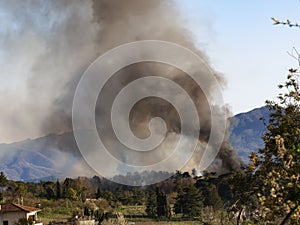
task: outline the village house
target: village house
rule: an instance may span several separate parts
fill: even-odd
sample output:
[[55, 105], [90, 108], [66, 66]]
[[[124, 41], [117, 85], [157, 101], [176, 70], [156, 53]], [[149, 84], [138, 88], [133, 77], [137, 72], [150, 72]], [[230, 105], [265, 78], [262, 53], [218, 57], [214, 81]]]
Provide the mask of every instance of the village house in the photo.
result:
[[20, 219], [25, 219], [32, 220], [35, 225], [42, 225], [42, 223], [38, 221], [37, 214], [40, 210], [40, 209], [23, 205], [11, 203], [7, 203], [5, 204], [1, 204], [0, 207], [0, 225], [13, 225], [19, 222]]

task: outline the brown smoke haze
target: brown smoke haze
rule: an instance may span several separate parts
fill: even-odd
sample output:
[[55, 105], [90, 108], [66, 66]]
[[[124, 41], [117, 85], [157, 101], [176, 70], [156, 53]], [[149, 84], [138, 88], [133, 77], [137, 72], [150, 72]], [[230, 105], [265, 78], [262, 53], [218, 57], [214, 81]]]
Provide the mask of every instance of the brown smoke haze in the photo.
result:
[[[72, 103], [77, 84], [85, 70], [98, 56], [121, 44], [141, 40], [162, 40], [176, 43], [186, 47], [207, 60], [205, 54], [196, 48], [191, 34], [186, 28], [174, 1], [166, 0], [124, 0], [120, 1], [104, 0], [85, 1], [75, 0], [37, 1], [7, 1], [0, 2], [0, 8], [9, 14], [14, 15], [13, 24], [8, 24], [1, 30], [0, 51], [3, 55], [1, 65], [3, 74], [11, 74], [6, 88], [1, 90], [0, 103], [3, 107], [0, 112], [0, 132], [1, 142], [9, 142], [46, 135], [52, 133], [60, 133], [72, 131], [71, 117]], [[113, 144], [116, 149], [121, 148], [107, 119], [110, 112], [113, 99], [124, 86], [137, 78], [150, 75], [157, 76], [163, 76], [172, 80], [186, 90], [195, 103], [201, 123], [198, 148], [190, 162], [186, 165], [186, 169], [190, 170], [198, 167], [201, 150], [208, 141], [211, 129], [210, 108], [208, 102], [213, 95], [214, 87], [210, 82], [203, 84], [211, 90], [211, 96], [206, 96], [193, 80], [183, 72], [167, 65], [149, 62], [131, 65], [117, 72], [109, 81], [100, 94], [96, 109], [96, 118], [99, 134], [104, 133], [103, 138], [107, 145]], [[134, 133], [139, 137], [145, 137], [149, 135], [148, 123], [152, 117], [161, 117], [167, 124], [168, 135], [172, 136], [171, 140], [180, 133], [181, 128], [179, 116], [174, 107], [167, 102], [156, 98], [146, 98], [135, 105], [130, 115], [130, 125]], [[226, 139], [211, 169], [223, 173], [239, 169], [241, 162]], [[116, 157], [126, 161], [133, 159], [129, 156], [123, 156], [112, 150], [112, 154]], [[158, 156], [162, 158], [167, 154], [173, 143], [164, 143], [165, 152]], [[220, 83], [224, 84], [224, 80], [218, 73], [213, 74]], [[223, 117], [223, 106], [214, 106]], [[198, 76], [210, 76], [200, 71]], [[154, 160], [150, 156], [145, 158], [150, 161]], [[185, 100], [178, 97], [179, 102]], [[12, 29], [5, 28], [13, 25]], [[75, 170], [78, 175], [80, 170]], [[85, 164], [82, 168], [86, 169]]]

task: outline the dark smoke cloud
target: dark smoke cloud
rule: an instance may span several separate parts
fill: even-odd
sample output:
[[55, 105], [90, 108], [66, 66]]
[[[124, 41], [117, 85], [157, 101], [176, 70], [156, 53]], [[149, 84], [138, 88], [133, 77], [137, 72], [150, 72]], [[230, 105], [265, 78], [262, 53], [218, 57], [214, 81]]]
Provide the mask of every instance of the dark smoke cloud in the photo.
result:
[[48, 1], [37, 1], [21, 0], [13, 1], [5, 0], [0, 2], [0, 24], [0, 47], [1, 83], [0, 103], [2, 107], [0, 114], [1, 127], [0, 132], [1, 142], [10, 142], [31, 137], [36, 137], [55, 132], [63, 132], [70, 129], [69, 117], [72, 100], [65, 97], [75, 85], [74, 81], [97, 56], [97, 46], [95, 42], [100, 29], [99, 25], [93, 22], [92, 1], [70, 1], [66, 0]]
[[[51, 133], [59, 133], [71, 130], [71, 113], [73, 96], [79, 80], [87, 66], [98, 56], [110, 49], [124, 43], [140, 40], [150, 39], [163, 40], [177, 43], [190, 49], [208, 61], [205, 55], [197, 49], [190, 33], [185, 27], [179, 12], [174, 1], [148, 0], [130, 0], [114, 1], [108, 0], [78, 1], [59, 0], [53, 1], [34, 2], [30, 1], [4, 1], [0, 3], [8, 12], [13, 12], [16, 17], [16, 29], [10, 32], [2, 31], [7, 37], [0, 43], [3, 50], [9, 53], [13, 64], [22, 62], [16, 77], [26, 77], [27, 85], [24, 91], [1, 98], [1, 102], [9, 103], [8, 109], [1, 112], [9, 119], [4, 123], [11, 124], [17, 119], [18, 120], [8, 133], [17, 134], [17, 138], [23, 138], [27, 135], [32, 137], [45, 135]], [[144, 74], [151, 73], [158, 75], [172, 71], [166, 76], [179, 84], [188, 92], [195, 102], [201, 122], [201, 132], [199, 138], [199, 149], [186, 168], [190, 169], [197, 166], [202, 147], [208, 140], [211, 126], [209, 105], [206, 97], [195, 83], [180, 71], [157, 65], [147, 63], [132, 66], [119, 71], [120, 77], [117, 73], [107, 86], [109, 90], [103, 91], [104, 98], [99, 97], [96, 115], [99, 130], [109, 128], [109, 125], [99, 121], [103, 115], [107, 114], [114, 95], [124, 85]], [[161, 116], [166, 120], [169, 134], [175, 137], [180, 131], [180, 125], [178, 116], [175, 109], [165, 102], [154, 99], [146, 99], [135, 106], [131, 114], [131, 125], [137, 136], [148, 136], [148, 120], [154, 116]], [[240, 162], [226, 139], [216, 161], [211, 167], [221, 173], [239, 168]], [[111, 136], [112, 131], [107, 131], [107, 144], [115, 143]], [[215, 72], [215, 77], [223, 84], [223, 78]], [[207, 82], [206, 86], [210, 88], [213, 94], [214, 85]], [[24, 133], [20, 131], [21, 127], [28, 131]], [[14, 104], [13, 99], [18, 99]], [[18, 48], [12, 47], [17, 44]]]
[[[120, 44], [138, 40], [151, 39], [165, 40], [174, 42], [189, 48], [205, 59], [207, 57], [196, 48], [192, 39], [189, 31], [184, 28], [178, 11], [172, 1], [147, 1], [131, 0], [119, 2], [113, 1], [99, 1], [95, 0], [93, 5], [94, 9], [94, 17], [101, 27], [99, 38], [100, 43], [105, 43], [105, 46], [110, 45], [107, 49], [116, 46]], [[211, 126], [210, 115], [210, 109], [207, 100], [210, 96], [205, 96], [202, 91], [193, 80], [184, 75], [181, 71], [171, 70], [173, 73], [168, 73], [168, 69], [161, 66], [149, 63], [145, 63], [141, 65], [134, 65], [129, 68], [120, 71], [121, 76], [116, 75], [115, 81], [111, 81], [110, 89], [113, 85], [115, 94], [126, 84], [142, 75], [156, 75], [169, 74], [166, 76], [176, 82], [188, 92], [197, 106], [198, 114], [201, 119], [201, 130], [199, 140], [204, 142], [208, 141]], [[178, 133], [180, 130], [180, 122], [176, 110], [171, 105], [164, 102], [160, 102], [155, 99], [149, 98], [143, 101], [132, 110], [131, 119], [133, 130], [138, 130], [137, 135], [145, 136], [149, 135], [148, 123], [152, 117], [159, 116], [164, 119], [168, 127], [168, 131]], [[225, 139], [218, 157], [222, 161], [219, 167], [214, 169], [221, 173], [230, 171], [239, 168], [240, 162], [228, 142]], [[110, 105], [115, 97], [111, 90], [106, 97], [101, 99], [103, 104], [101, 109]], [[197, 154], [200, 152], [196, 152], [196, 155], [190, 163], [187, 167], [195, 167], [199, 161]], [[212, 94], [214, 85], [206, 82], [205, 86], [211, 88]], [[215, 73], [216, 78], [221, 82], [224, 82], [219, 75]], [[110, 127], [109, 124], [105, 124], [103, 131]], [[209, 75], [199, 73], [200, 76]], [[220, 117], [223, 113], [220, 109]], [[150, 155], [146, 158], [150, 161]], [[102, 115], [101, 110], [97, 111]], [[111, 101], [108, 100], [110, 95]]]

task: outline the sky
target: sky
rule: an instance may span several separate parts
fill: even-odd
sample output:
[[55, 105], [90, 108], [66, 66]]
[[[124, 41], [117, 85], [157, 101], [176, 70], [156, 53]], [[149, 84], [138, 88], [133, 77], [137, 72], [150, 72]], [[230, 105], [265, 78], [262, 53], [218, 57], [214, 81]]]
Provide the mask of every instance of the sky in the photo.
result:
[[219, 0], [210, 1], [206, 0], [188, 0], [179, 2], [180, 7], [186, 16], [186, 22], [189, 26], [199, 47], [208, 55], [211, 65], [226, 78], [227, 84], [223, 91], [224, 102], [228, 105], [234, 115], [242, 112], [246, 112], [254, 108], [263, 106], [266, 99], [271, 100], [275, 99], [278, 93], [277, 85], [281, 83], [285, 80], [287, 73], [287, 69], [298, 64], [287, 52], [291, 52], [294, 47], [300, 49], [300, 28], [290, 28], [286, 26], [274, 26], [271, 17], [281, 20], [289, 19], [295, 22], [300, 22], [299, 11], [300, 13], [300, 1], [296, 0], [267, 0], [263, 1], [259, 0], [243, 1], [229, 0], [225, 1]]
[[[182, 19], [192, 34], [197, 46], [208, 56], [211, 66], [225, 77], [227, 83], [223, 90], [224, 101], [230, 109], [233, 115], [251, 110], [264, 105], [266, 99], [275, 99], [278, 93], [277, 85], [285, 80], [288, 68], [295, 66], [296, 62], [287, 52], [292, 51], [293, 47], [300, 49], [300, 29], [283, 26], [274, 26], [271, 17], [281, 20], [289, 19], [300, 23], [300, 0], [254, 0], [248, 1], [226, 0], [177, 0], [178, 7], [182, 14]], [[73, 65], [64, 63], [66, 59], [80, 62], [80, 58], [76, 55], [76, 51], [80, 51], [83, 55], [87, 55], [95, 47], [91, 44], [84, 47], [84, 43], [90, 43], [98, 31], [91, 27], [86, 34], [80, 33], [82, 40], [72, 41], [72, 37], [61, 37], [61, 42], [69, 44], [69, 47], [79, 47], [71, 51], [72, 55], [62, 55], [43, 65], [36, 65], [35, 60], [46, 53], [60, 51], [60, 43], [54, 43], [56, 48], [48, 49], [44, 43], [60, 32], [60, 22], [70, 18], [80, 22], [79, 26], [84, 27], [93, 18], [85, 17], [73, 13], [90, 7], [83, 0], [82, 5], [72, 3], [66, 12], [61, 12], [65, 6], [57, 0], [55, 7], [56, 11], [47, 12], [47, 8], [51, 1], [40, 1], [35, 4], [31, 4], [32, 8], [27, 7], [25, 1], [20, 5], [13, 1], [0, 0], [0, 103], [1, 107], [0, 122], [0, 143], [6, 143], [40, 136], [39, 129], [25, 129], [35, 122], [47, 118], [42, 115], [48, 113], [42, 110], [47, 108], [46, 101], [48, 97], [42, 93], [36, 94], [34, 85], [44, 85], [45, 93], [54, 89], [53, 82], [42, 83], [37, 79], [28, 91], [28, 80], [32, 67], [37, 73], [43, 69], [53, 70], [54, 65], [58, 67], [59, 72], [63, 71], [59, 66], [71, 67], [66, 69], [71, 70]], [[22, 113], [22, 109], [28, 112], [38, 111], [35, 116], [21, 117], [17, 114], [11, 116], [11, 112]], [[79, 32], [76, 27], [72, 27], [72, 35], [76, 36]], [[33, 98], [29, 105], [21, 105], [29, 98]], [[51, 21], [44, 16], [45, 12], [50, 13]], [[63, 86], [64, 81], [58, 81], [54, 84]], [[34, 31], [30, 31], [30, 26], [39, 29]], [[52, 97], [49, 101], [55, 99], [55, 91]], [[11, 104], [4, 105], [7, 99]], [[49, 80], [53, 79], [49, 71]], [[30, 24], [29, 29], [23, 25]], [[31, 13], [31, 18], [25, 16]], [[46, 57], [41, 59], [47, 62]]]

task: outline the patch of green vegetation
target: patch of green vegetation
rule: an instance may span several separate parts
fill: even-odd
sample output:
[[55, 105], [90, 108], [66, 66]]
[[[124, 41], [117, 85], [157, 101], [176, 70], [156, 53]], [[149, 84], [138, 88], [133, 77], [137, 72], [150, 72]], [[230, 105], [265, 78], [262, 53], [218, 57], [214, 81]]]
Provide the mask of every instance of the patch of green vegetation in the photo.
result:
[[113, 211], [118, 212], [119, 212], [123, 214], [124, 215], [138, 215], [136, 216], [146, 215], [145, 208], [146, 210], [146, 207], [142, 205], [138, 206], [134, 206], [136, 205], [132, 206], [120, 206]]

